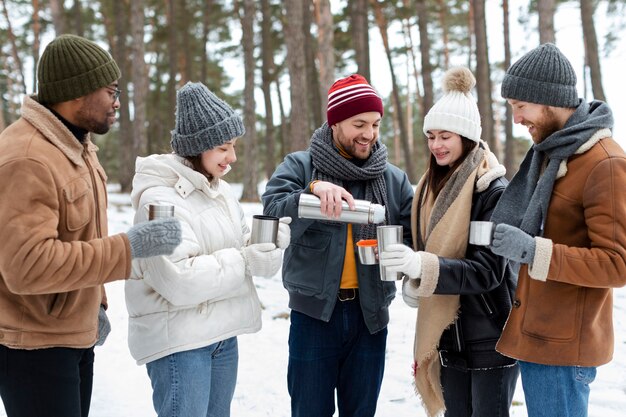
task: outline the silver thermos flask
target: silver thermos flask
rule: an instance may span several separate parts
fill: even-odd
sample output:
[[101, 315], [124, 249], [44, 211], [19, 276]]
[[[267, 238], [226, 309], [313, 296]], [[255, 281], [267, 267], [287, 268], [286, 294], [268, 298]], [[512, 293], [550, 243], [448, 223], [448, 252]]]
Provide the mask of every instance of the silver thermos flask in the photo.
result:
[[365, 200], [355, 200], [355, 210], [350, 210], [347, 202], [342, 201], [342, 211], [339, 219], [330, 218], [322, 214], [320, 208], [321, 204], [320, 200], [317, 196], [310, 194], [302, 193], [299, 198], [298, 215], [301, 218], [336, 221], [349, 223], [372, 224], [377, 224], [382, 223], [385, 219], [385, 207]]

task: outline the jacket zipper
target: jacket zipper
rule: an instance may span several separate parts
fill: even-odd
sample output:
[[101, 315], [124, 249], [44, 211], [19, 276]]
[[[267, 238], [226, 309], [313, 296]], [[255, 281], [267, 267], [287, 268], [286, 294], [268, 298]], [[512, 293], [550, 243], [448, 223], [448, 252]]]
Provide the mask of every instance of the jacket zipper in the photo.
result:
[[487, 302], [487, 301], [483, 294], [480, 294], [480, 298], [482, 301], [484, 306], [487, 311], [488, 314], [491, 315], [493, 314], [493, 310], [492, 310]]
[[461, 342], [461, 338], [458, 325], [458, 319], [454, 324], [454, 331], [456, 347], [458, 352], [461, 352], [462, 350]]
[[94, 203], [96, 222], [97, 227], [96, 228], [97, 237], [102, 239], [101, 232], [101, 225], [100, 212], [98, 202], [98, 188], [94, 174], [94, 169], [89, 160], [87, 152], [87, 144], [83, 144], [84, 148], [82, 156], [89, 170], [90, 176], [91, 181], [93, 189]]

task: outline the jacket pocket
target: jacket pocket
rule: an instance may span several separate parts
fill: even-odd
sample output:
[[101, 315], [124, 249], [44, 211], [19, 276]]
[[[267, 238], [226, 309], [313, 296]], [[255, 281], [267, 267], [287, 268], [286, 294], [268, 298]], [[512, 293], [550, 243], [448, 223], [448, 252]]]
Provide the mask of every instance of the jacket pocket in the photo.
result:
[[65, 203], [65, 226], [68, 231], [76, 231], [86, 226], [93, 217], [93, 201], [91, 188], [88, 182], [82, 178], [78, 178], [65, 186], [62, 191]]
[[285, 287], [289, 290], [297, 292], [306, 295], [315, 295], [323, 292], [329, 252], [332, 237], [331, 233], [311, 229], [295, 242], [292, 242], [288, 249], [285, 260], [285, 272], [283, 276]]
[[[529, 336], [551, 341], [564, 342], [574, 340], [578, 335], [578, 329], [581, 323], [582, 307], [584, 300], [584, 291], [579, 287], [562, 283], [550, 281], [546, 282], [531, 282], [526, 300], [526, 306], [522, 326], [522, 331]], [[554, 315], [558, 310], [558, 316]]]

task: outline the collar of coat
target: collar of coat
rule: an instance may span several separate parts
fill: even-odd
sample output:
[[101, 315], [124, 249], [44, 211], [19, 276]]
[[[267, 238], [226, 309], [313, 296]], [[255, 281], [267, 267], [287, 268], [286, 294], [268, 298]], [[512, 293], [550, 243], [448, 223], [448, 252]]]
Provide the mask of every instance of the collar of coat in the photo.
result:
[[[25, 96], [23, 101], [22, 112], [22, 117], [32, 125], [50, 142], [55, 146], [72, 162], [78, 166], [84, 166], [85, 164], [82, 156], [85, 149], [68, 128], [48, 109], [36, 101], [36, 96]], [[91, 137], [89, 133], [85, 140], [86, 150], [94, 152], [98, 150], [97, 146], [91, 142]]]

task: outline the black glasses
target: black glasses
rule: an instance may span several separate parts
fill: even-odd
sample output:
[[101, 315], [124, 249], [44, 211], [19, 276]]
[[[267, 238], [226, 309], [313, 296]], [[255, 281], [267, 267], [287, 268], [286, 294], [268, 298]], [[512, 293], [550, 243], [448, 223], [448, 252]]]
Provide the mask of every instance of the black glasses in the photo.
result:
[[114, 102], [118, 100], [122, 92], [123, 91], [115, 87], [111, 87], [107, 86], [106, 88], [113, 93], [112, 96]]

